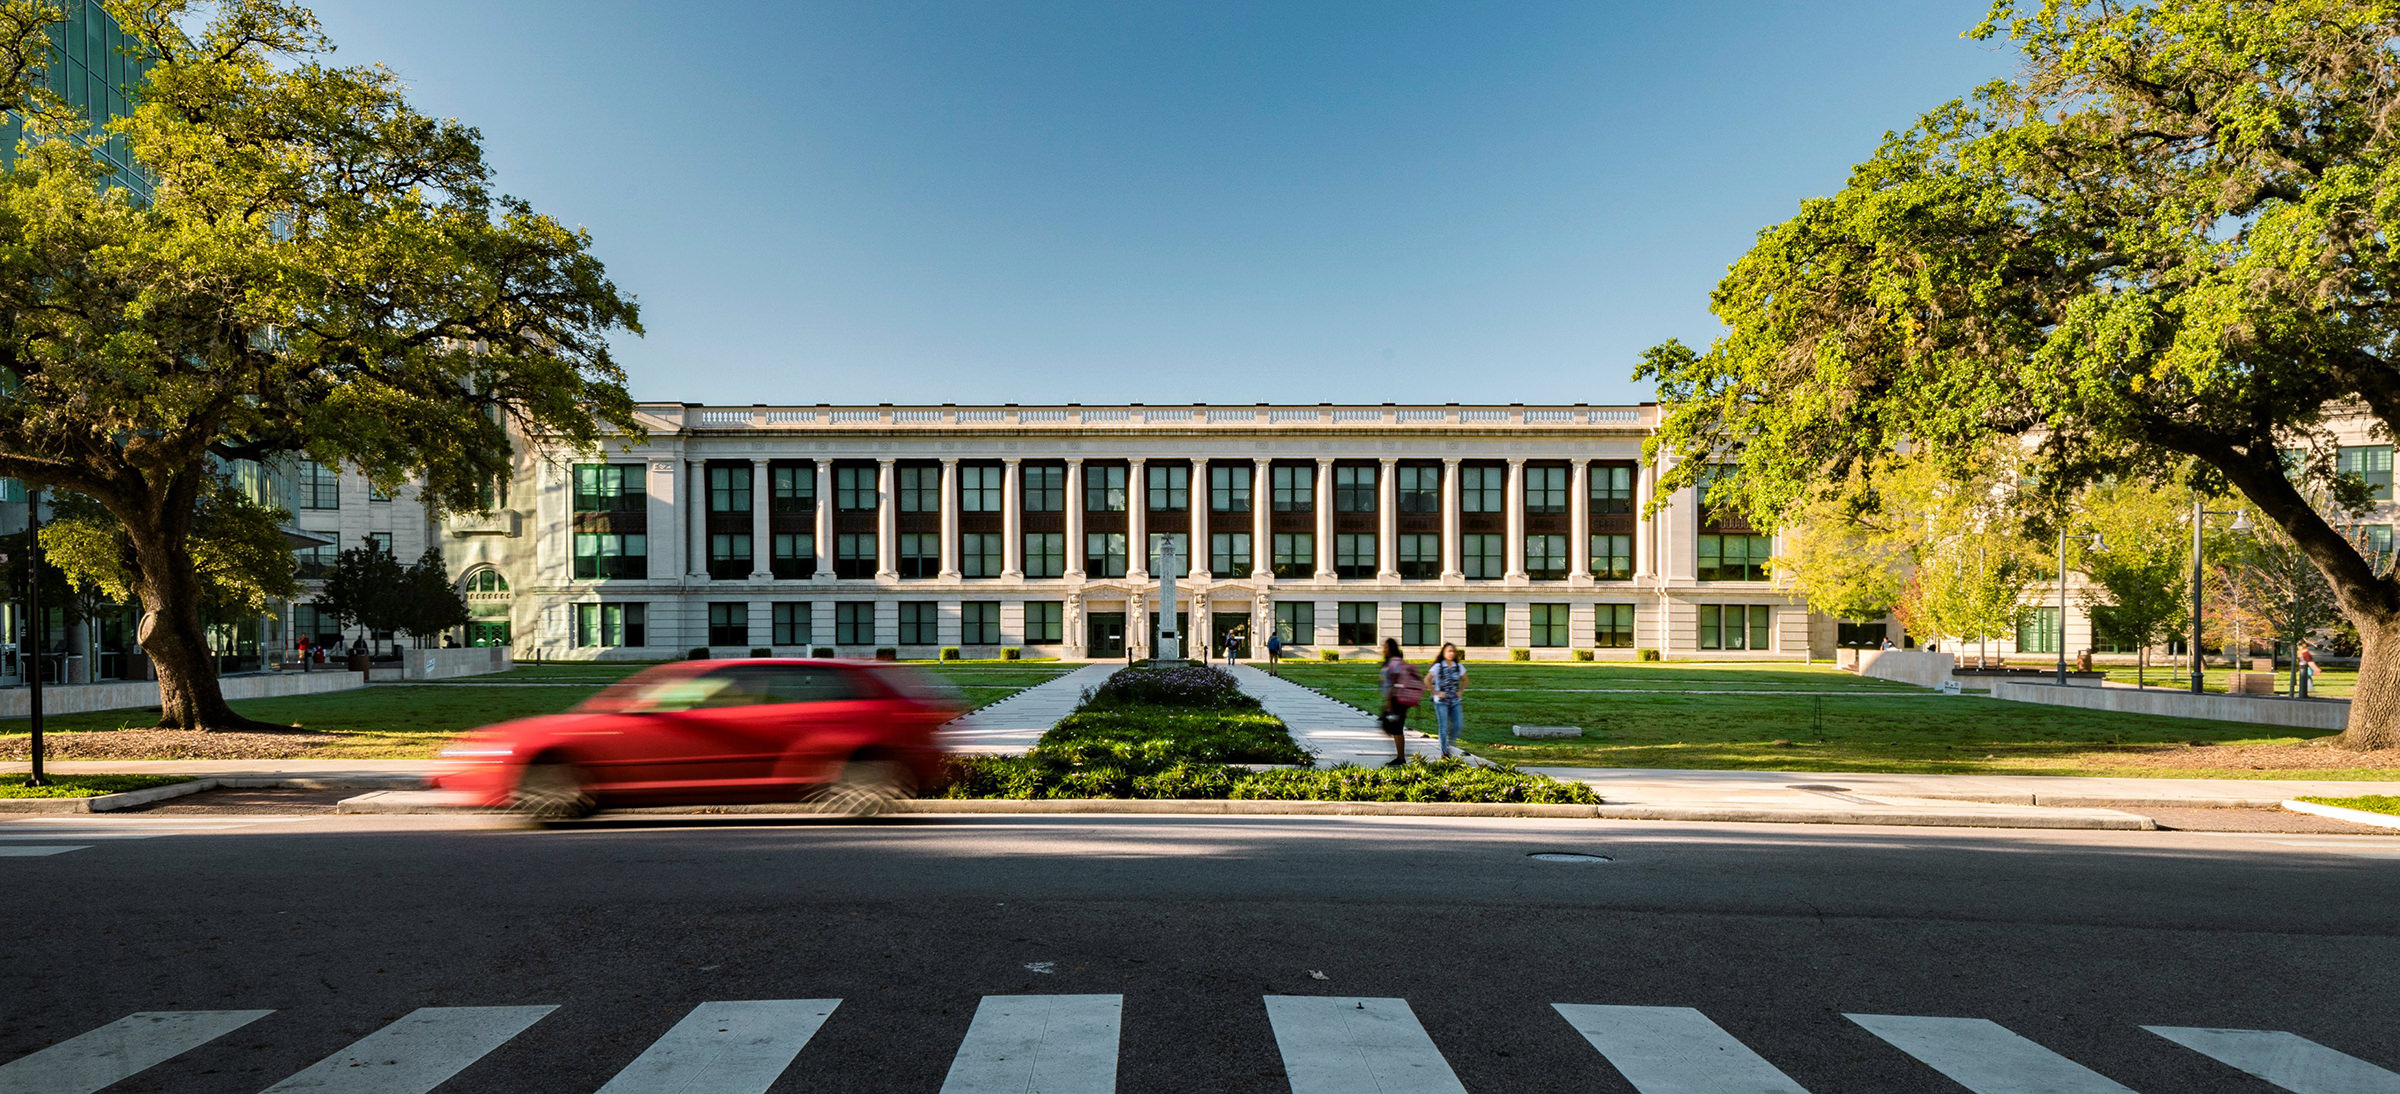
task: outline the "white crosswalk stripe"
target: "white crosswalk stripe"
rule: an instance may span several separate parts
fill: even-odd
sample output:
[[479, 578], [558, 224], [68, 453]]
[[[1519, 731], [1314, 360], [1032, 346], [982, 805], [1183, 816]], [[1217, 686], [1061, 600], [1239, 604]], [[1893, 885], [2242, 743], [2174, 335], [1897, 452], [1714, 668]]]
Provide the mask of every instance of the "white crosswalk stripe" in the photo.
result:
[[1848, 1014], [1847, 1018], [1977, 1094], [2135, 1094], [2130, 1089], [2069, 1060], [1997, 1024], [1985, 1019]]
[[1803, 1088], [1696, 1009], [1681, 1007], [1554, 1004], [1554, 1008], [1642, 1094], [1809, 1094]]
[[342, 1051], [270, 1087], [262, 1094], [298, 1094], [302, 1092], [337, 1091], [341, 1094], [426, 1094], [557, 1008], [553, 1006], [502, 1006], [494, 1007], [422, 1007], [358, 1041]]
[[2145, 1026], [2148, 1031], [2298, 1094], [2400, 1094], [2400, 1075], [2288, 1032], [2255, 1030]]
[[835, 999], [702, 1002], [601, 1089], [597, 1094], [763, 1094], [787, 1068], [839, 1004]]
[[0, 1094], [90, 1094], [135, 1075], [270, 1014], [273, 1010], [241, 1010], [237, 1011], [169, 1011], [137, 1013], [0, 1066]]
[[1017, 995], [984, 997], [941, 1089], [941, 1094], [1000, 1094], [1004, 1092], [1038, 1092], [1042, 1094], [1111, 1094], [1115, 1091], [1123, 997], [1119, 995]]
[[1264, 1001], [1293, 1094], [1463, 1094], [1465, 1090], [1404, 999], [1386, 998], [1266, 996]]

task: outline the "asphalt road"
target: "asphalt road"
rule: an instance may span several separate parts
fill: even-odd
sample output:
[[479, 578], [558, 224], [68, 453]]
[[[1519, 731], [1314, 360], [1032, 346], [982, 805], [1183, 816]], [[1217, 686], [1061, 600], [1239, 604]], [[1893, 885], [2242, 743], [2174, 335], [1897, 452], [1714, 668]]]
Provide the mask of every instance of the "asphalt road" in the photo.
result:
[[[2384, 1068], [2400, 1070], [2399, 844], [2384, 839], [2252, 834], [2052, 832], [1407, 818], [900, 818], [882, 822], [621, 819], [529, 832], [462, 818], [157, 817], [0, 821], [0, 1061], [12, 1061], [140, 1012], [272, 1010], [107, 1090], [253, 1094], [329, 1062], [291, 1090], [408, 1091], [409, 1053], [458, 1056], [442, 1092], [598, 1092], [704, 1002], [839, 999], [769, 1090], [940, 1092], [987, 996], [1121, 995], [1116, 1071], [1119, 1091], [1445, 1090], [1431, 1067], [1384, 1077], [1286, 1063], [1327, 1032], [1307, 1022], [1373, 1015], [1393, 1041], [1369, 1055], [1402, 1060], [1423, 1043], [1468, 1091], [1691, 1093], [1776, 1090], [1733, 1083], [1740, 1062], [1686, 1067], [1700, 1085], [1632, 1084], [1553, 1004], [1695, 1009], [1803, 1091], [1907, 1094], [1967, 1090], [1847, 1014], [1983, 1019], [2142, 1094], [2285, 1090], [2141, 1028], [2148, 1025], [2286, 1031]], [[470, 1051], [382, 1041], [349, 1060], [345, 1048], [425, 1007], [556, 1007], [471, 1015], [509, 1027]], [[1972, 1087], [1980, 1094], [2111, 1086], [2032, 1086], [2022, 1065]], [[1341, 1014], [1282, 1003], [1289, 1023], [1271, 1026], [1269, 997], [1337, 997]], [[1046, 1066], [1070, 1072], [1079, 1060], [1063, 1023]], [[1991, 1039], [1952, 1022], [1949, 1061]], [[13, 1074], [63, 1084], [56, 1053]], [[1606, 856], [1606, 862], [1545, 862], [1537, 851]]]

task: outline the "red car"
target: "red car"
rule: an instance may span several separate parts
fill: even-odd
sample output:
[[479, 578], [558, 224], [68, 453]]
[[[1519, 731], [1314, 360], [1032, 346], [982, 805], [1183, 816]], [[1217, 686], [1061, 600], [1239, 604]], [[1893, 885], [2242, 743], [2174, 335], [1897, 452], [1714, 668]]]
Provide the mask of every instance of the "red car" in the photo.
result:
[[465, 734], [441, 754], [464, 765], [433, 777], [432, 787], [471, 795], [473, 805], [508, 808], [539, 820], [568, 819], [605, 806], [698, 803], [811, 802], [814, 809], [864, 814], [937, 779], [942, 755], [934, 729], [964, 710], [955, 688], [931, 674], [903, 666], [820, 660], [684, 661], [648, 669], [615, 684], [568, 712], [501, 723]]

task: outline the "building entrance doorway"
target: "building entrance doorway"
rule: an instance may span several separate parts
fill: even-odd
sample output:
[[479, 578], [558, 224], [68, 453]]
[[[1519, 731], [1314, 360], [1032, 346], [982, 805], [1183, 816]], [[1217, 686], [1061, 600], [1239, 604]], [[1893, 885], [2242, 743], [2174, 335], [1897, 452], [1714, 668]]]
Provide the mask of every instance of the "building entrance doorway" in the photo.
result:
[[[1188, 628], [1188, 613], [1179, 611], [1175, 615], [1175, 631], [1179, 637], [1181, 656], [1187, 659], [1199, 659], [1199, 652], [1195, 647]], [[1149, 644], [1147, 648], [1151, 656], [1155, 657], [1159, 648], [1160, 626], [1160, 614], [1152, 611], [1149, 617]]]
[[1223, 656], [1227, 647], [1227, 636], [1231, 634], [1233, 655], [1237, 657], [1250, 657], [1250, 645], [1247, 633], [1250, 616], [1244, 612], [1218, 612], [1212, 614], [1210, 633], [1206, 636], [1218, 656]]
[[468, 623], [468, 645], [474, 647], [504, 647], [510, 644], [509, 622], [505, 620], [479, 620]]
[[1126, 651], [1126, 612], [1092, 612], [1087, 614], [1087, 633], [1086, 656], [1094, 659], [1123, 657]]

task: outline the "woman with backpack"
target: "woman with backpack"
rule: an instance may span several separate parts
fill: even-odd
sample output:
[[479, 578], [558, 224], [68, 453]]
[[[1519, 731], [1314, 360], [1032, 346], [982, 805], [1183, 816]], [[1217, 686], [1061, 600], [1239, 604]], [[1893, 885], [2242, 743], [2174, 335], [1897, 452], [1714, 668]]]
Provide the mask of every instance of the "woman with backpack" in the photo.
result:
[[1381, 727], [1394, 741], [1396, 756], [1387, 766], [1400, 766], [1406, 762], [1406, 719], [1409, 710], [1418, 704], [1423, 694], [1423, 678], [1416, 668], [1406, 660], [1396, 639], [1386, 638], [1383, 648], [1383, 662], [1380, 673], [1380, 687], [1382, 700]]
[[1454, 644], [1444, 643], [1427, 673], [1427, 690], [1435, 711], [1441, 755], [1448, 759], [1463, 727], [1463, 713], [1461, 705], [1467, 674], [1461, 651]]

